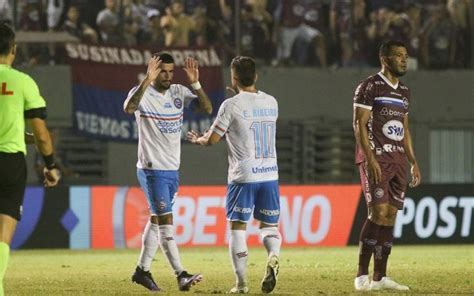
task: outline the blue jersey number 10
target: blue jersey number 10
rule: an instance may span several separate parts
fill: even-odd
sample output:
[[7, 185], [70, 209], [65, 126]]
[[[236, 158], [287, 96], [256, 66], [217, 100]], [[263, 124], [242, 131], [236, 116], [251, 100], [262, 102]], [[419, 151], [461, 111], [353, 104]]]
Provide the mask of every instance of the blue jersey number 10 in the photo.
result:
[[267, 122], [263, 121], [261, 122], [253, 122], [250, 128], [254, 131], [255, 149], [255, 158], [259, 159], [260, 158], [275, 158], [275, 134], [276, 130], [275, 126], [275, 122]]

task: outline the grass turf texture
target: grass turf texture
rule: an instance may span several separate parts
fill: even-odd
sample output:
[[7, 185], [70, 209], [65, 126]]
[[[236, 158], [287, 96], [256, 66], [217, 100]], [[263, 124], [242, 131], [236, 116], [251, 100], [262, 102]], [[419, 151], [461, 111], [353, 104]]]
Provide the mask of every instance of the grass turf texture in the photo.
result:
[[[146, 295], [150, 293], [142, 287], [131, 283], [130, 279], [140, 250], [90, 250], [86, 251], [64, 250], [21, 250], [12, 252], [4, 283], [6, 295]], [[408, 293], [425, 294], [474, 294], [474, 247], [466, 245], [461, 246], [395, 246], [389, 262], [388, 274], [401, 283], [412, 287]], [[281, 255], [279, 280], [273, 294], [311, 295], [326, 294], [343, 294], [354, 293], [353, 282], [357, 266], [358, 251], [357, 247], [337, 248], [313, 247], [315, 248], [284, 248]], [[204, 275], [204, 281], [192, 288], [188, 294], [216, 294], [225, 293], [235, 284], [227, 248], [181, 248], [181, 256], [184, 267], [191, 273], [200, 272]], [[175, 278], [163, 255], [159, 251], [152, 265], [152, 273], [159, 286], [165, 290], [165, 295], [179, 294]], [[260, 293], [260, 282], [264, 274], [266, 253], [262, 248], [249, 249], [248, 274], [250, 293]], [[383, 294], [394, 294], [392, 291]], [[358, 295], [369, 294], [359, 292]]]

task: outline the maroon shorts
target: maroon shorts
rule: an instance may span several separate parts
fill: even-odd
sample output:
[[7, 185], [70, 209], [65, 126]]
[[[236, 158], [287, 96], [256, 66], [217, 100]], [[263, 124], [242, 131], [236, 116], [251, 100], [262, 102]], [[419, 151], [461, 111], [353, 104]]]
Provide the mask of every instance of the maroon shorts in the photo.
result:
[[379, 184], [375, 184], [368, 178], [367, 165], [366, 162], [359, 164], [360, 177], [363, 191], [365, 196], [366, 202], [369, 207], [376, 204], [381, 204], [388, 203], [402, 210], [408, 181], [407, 168], [407, 164], [386, 163], [380, 162], [379, 163], [381, 170], [381, 180]]

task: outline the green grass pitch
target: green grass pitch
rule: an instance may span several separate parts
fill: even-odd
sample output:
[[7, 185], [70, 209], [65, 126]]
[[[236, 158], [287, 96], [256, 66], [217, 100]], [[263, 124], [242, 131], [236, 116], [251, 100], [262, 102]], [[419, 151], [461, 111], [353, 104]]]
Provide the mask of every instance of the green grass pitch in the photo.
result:
[[[101, 250], [85, 251], [63, 250], [21, 250], [12, 252], [9, 265], [4, 282], [6, 295], [146, 295], [150, 293], [142, 287], [131, 283], [130, 276], [134, 270], [139, 250]], [[389, 262], [388, 273], [392, 278], [412, 288], [408, 293], [421, 294], [474, 294], [474, 247], [466, 244], [461, 246], [395, 246]], [[281, 255], [279, 280], [273, 294], [292, 295], [347, 294], [354, 293], [360, 295], [372, 293], [355, 293], [353, 289], [353, 280], [357, 266], [357, 247], [336, 248], [314, 247], [312, 248], [284, 248]], [[234, 278], [226, 248], [181, 248], [181, 256], [184, 267], [191, 272], [201, 272], [204, 276], [204, 281], [190, 290], [189, 294], [224, 294], [231, 288], [234, 282]], [[175, 295], [184, 293], [178, 291], [175, 278], [163, 255], [159, 251], [152, 266], [152, 273], [159, 286], [166, 290], [165, 295]], [[264, 272], [266, 254], [263, 248], [253, 248], [249, 250], [248, 274], [250, 293], [260, 293], [260, 282]], [[394, 295], [394, 292], [383, 292], [387, 294]]]

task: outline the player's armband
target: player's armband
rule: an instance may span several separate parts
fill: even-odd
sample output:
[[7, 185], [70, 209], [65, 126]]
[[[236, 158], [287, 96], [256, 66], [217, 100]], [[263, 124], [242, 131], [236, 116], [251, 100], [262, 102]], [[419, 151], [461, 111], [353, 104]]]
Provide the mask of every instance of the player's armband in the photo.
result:
[[47, 118], [47, 112], [46, 107], [40, 107], [42, 108], [38, 108], [27, 110], [24, 113], [24, 118], [29, 119], [38, 118], [43, 119], [43, 120]]

